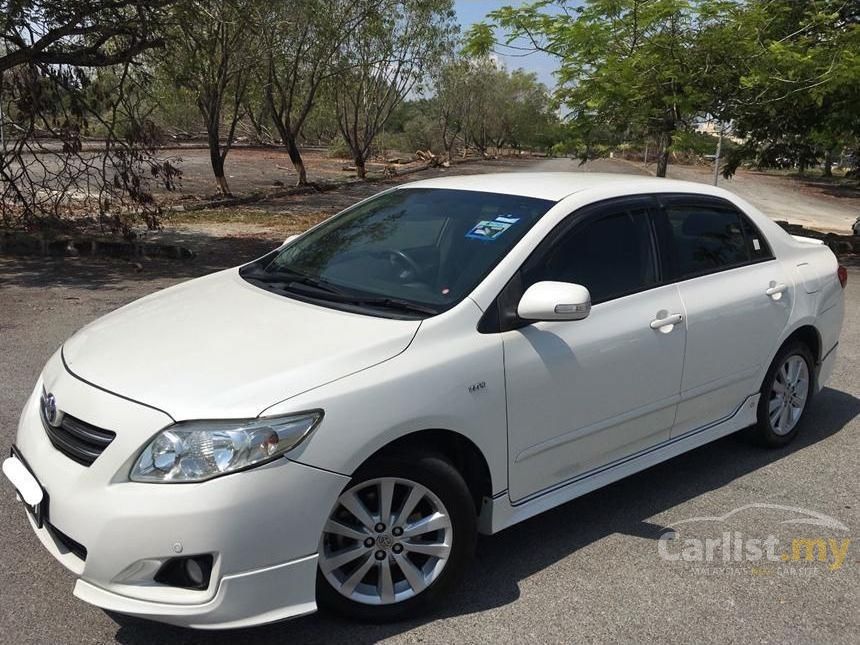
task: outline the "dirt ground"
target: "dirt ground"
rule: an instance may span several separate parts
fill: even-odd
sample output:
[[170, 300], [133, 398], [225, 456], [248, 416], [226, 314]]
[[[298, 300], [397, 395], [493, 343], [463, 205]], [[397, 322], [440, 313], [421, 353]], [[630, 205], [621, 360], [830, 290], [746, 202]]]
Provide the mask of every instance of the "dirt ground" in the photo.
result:
[[[860, 189], [854, 189], [813, 178], [802, 178], [741, 169], [731, 180], [720, 178], [719, 185], [743, 197], [772, 217], [827, 231], [847, 233], [860, 212]], [[239, 195], [271, 191], [295, 185], [297, 176], [285, 152], [276, 148], [236, 148], [230, 152], [226, 162], [227, 178], [232, 190]], [[531, 170], [590, 171], [638, 174], [653, 174], [653, 164], [645, 168], [640, 164], [617, 159], [600, 159], [581, 166], [578, 161], [567, 159], [503, 159], [505, 160], [472, 162], [451, 168], [424, 171], [393, 180], [398, 183], [437, 174], [467, 174], [525, 169]], [[175, 204], [194, 202], [213, 195], [215, 187], [206, 150], [198, 148], [170, 151], [183, 174], [180, 190], [160, 197]], [[380, 184], [372, 184], [370, 193], [365, 186], [349, 187], [338, 191], [338, 195], [312, 195], [267, 199], [254, 205], [254, 209], [275, 213], [292, 214], [306, 211], [308, 206], [326, 211], [333, 205], [342, 209], [353, 196], [371, 194]], [[348, 160], [332, 158], [323, 149], [308, 149], [303, 152], [310, 180], [314, 182], [347, 181], [355, 177], [354, 171], [345, 169], [351, 164]], [[709, 184], [713, 181], [712, 168], [705, 166], [670, 165], [668, 177]], [[370, 175], [382, 173], [383, 164], [369, 164]]]
[[[509, 159], [473, 161], [448, 168], [434, 168], [401, 176], [368, 182], [348, 181], [351, 173], [342, 170], [344, 160], [327, 159], [322, 152], [311, 151], [307, 156], [311, 181], [339, 179], [349, 182], [334, 190], [294, 195], [277, 194], [273, 181], [284, 181], [288, 186], [296, 180], [288, 159], [281, 151], [240, 149], [230, 152], [227, 167], [235, 191], [245, 193], [257, 190], [274, 191], [275, 195], [246, 205], [171, 213], [165, 220], [164, 230], [156, 232], [140, 231], [145, 240], [184, 245], [212, 264], [237, 264], [266, 252], [289, 235], [300, 232], [356, 202], [393, 185], [435, 176], [527, 171], [605, 172], [650, 175], [640, 164], [615, 159], [599, 159], [584, 165], [573, 159]], [[720, 185], [748, 200], [774, 219], [786, 220], [822, 230], [847, 233], [860, 211], [860, 194], [837, 190], [826, 184], [741, 170], [732, 180], [720, 180]], [[204, 150], [182, 150], [184, 176], [182, 190], [188, 200], [199, 200], [211, 190], [210, 170]], [[712, 174], [706, 167], [670, 166], [669, 177], [711, 184]]]
[[[431, 177], [456, 174], [462, 175], [531, 170], [535, 169], [535, 160], [478, 160], [451, 168], [434, 168], [407, 175], [367, 182], [354, 181], [333, 190], [295, 195], [274, 196], [248, 205], [173, 213], [166, 217], [163, 231], [138, 231], [146, 241], [185, 245], [200, 256], [215, 254], [219, 257], [212, 261], [219, 262], [225, 253], [230, 255], [240, 249], [251, 251], [245, 258], [250, 259], [269, 250], [290, 235], [301, 232], [320, 221], [361, 200], [394, 185]], [[318, 179], [312, 172], [310, 176], [311, 181]], [[242, 169], [244, 173], [252, 174], [250, 169]], [[257, 159], [255, 163], [264, 163]]]
[[[335, 189], [296, 194], [286, 194], [297, 178], [286, 153], [278, 149], [238, 148], [230, 152], [226, 166], [231, 187], [238, 195], [263, 194], [267, 196], [244, 205], [193, 210], [190, 206], [212, 197], [214, 188], [207, 150], [195, 147], [169, 150], [184, 172], [179, 191], [159, 196], [174, 208], [181, 206], [182, 210], [168, 212], [161, 231], [137, 230], [143, 241], [178, 244], [195, 252], [197, 268], [237, 265], [263, 254], [292, 234], [300, 232], [360, 200], [394, 185], [430, 177], [497, 172], [539, 171], [602, 172], [648, 175], [654, 168], [618, 159], [599, 159], [582, 166], [577, 160], [562, 158], [473, 160], [447, 168], [432, 168], [395, 177], [381, 177], [381, 165], [372, 166], [373, 181], [357, 181], [352, 171], [344, 170], [347, 160], [329, 158], [323, 150], [305, 150], [310, 180], [324, 185], [341, 184]], [[851, 225], [860, 213], [860, 193], [818, 181], [771, 175], [741, 170], [732, 180], [721, 180], [720, 185], [748, 200], [774, 219], [785, 220], [825, 231], [849, 233]], [[713, 175], [708, 168], [672, 165], [669, 171], [669, 177], [710, 184]], [[153, 263], [142, 257], [134, 264], [144, 271]]]
[[[774, 219], [785, 220], [814, 229], [845, 234], [850, 232], [852, 223], [860, 216], [860, 190], [845, 187], [814, 178], [802, 178], [741, 169], [732, 179], [726, 180], [720, 177], [718, 185], [742, 197]], [[709, 184], [713, 184], [713, 171], [710, 167], [670, 165], [668, 174], [670, 178]]]
[[[277, 148], [254, 148], [238, 147], [230, 150], [225, 163], [225, 174], [231, 190], [240, 195], [262, 190], [270, 190], [276, 187], [294, 185], [297, 180], [297, 175], [285, 150]], [[213, 195], [216, 191], [207, 148], [194, 147], [166, 151], [166, 155], [183, 173], [179, 190], [174, 194], [161, 194], [171, 201], [196, 198]], [[307, 149], [302, 152], [312, 182], [354, 177], [356, 173], [342, 170], [349, 164], [349, 160], [330, 158], [323, 149]], [[373, 165], [369, 168], [373, 171], [377, 167]]]

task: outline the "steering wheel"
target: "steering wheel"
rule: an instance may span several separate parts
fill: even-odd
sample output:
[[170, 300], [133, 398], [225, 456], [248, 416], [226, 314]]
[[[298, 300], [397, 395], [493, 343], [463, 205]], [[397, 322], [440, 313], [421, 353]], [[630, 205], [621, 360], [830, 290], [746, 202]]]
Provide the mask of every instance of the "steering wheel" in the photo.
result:
[[388, 261], [391, 267], [397, 271], [397, 276], [401, 281], [405, 282], [416, 279], [422, 273], [422, 269], [413, 258], [403, 251], [398, 249], [390, 249], [386, 250]]

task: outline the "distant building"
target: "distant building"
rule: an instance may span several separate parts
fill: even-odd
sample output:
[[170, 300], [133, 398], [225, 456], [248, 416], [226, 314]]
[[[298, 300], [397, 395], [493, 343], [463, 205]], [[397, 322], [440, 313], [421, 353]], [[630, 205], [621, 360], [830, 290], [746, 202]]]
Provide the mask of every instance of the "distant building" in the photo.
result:
[[733, 134], [733, 125], [731, 122], [722, 124], [718, 121], [713, 119], [708, 119], [694, 123], [693, 126], [694, 131], [716, 137], [720, 135], [720, 127], [723, 126], [723, 136], [728, 139], [736, 143], [740, 144], [744, 143], [744, 139]]

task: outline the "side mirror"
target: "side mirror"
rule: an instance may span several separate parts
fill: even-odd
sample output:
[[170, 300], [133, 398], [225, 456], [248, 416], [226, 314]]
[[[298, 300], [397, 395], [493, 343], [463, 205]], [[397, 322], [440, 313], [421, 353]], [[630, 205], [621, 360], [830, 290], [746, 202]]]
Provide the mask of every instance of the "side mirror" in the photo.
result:
[[518, 304], [517, 313], [520, 318], [533, 321], [572, 320], [582, 320], [589, 315], [591, 307], [591, 300], [589, 290], [582, 285], [564, 282], [544, 281], [530, 286], [523, 295]]
[[299, 237], [299, 234], [295, 234], [288, 236], [285, 240], [282, 246], [288, 244], [293, 241]]

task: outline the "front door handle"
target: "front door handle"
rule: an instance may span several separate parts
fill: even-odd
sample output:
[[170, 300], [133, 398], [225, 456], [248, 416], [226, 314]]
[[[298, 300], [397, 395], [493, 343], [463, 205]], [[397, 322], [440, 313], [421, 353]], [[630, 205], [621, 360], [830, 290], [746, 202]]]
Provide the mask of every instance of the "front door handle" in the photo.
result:
[[[653, 320], [650, 324], [651, 329], [664, 331], [664, 333], [668, 333], [674, 325], [681, 323], [683, 320], [683, 315], [679, 313], [673, 314]], [[663, 330], [668, 327], [669, 329]]]
[[771, 281], [769, 288], [765, 292], [765, 294], [775, 300], [779, 300], [781, 296], [788, 288], [787, 284], [782, 283], [778, 283]]

